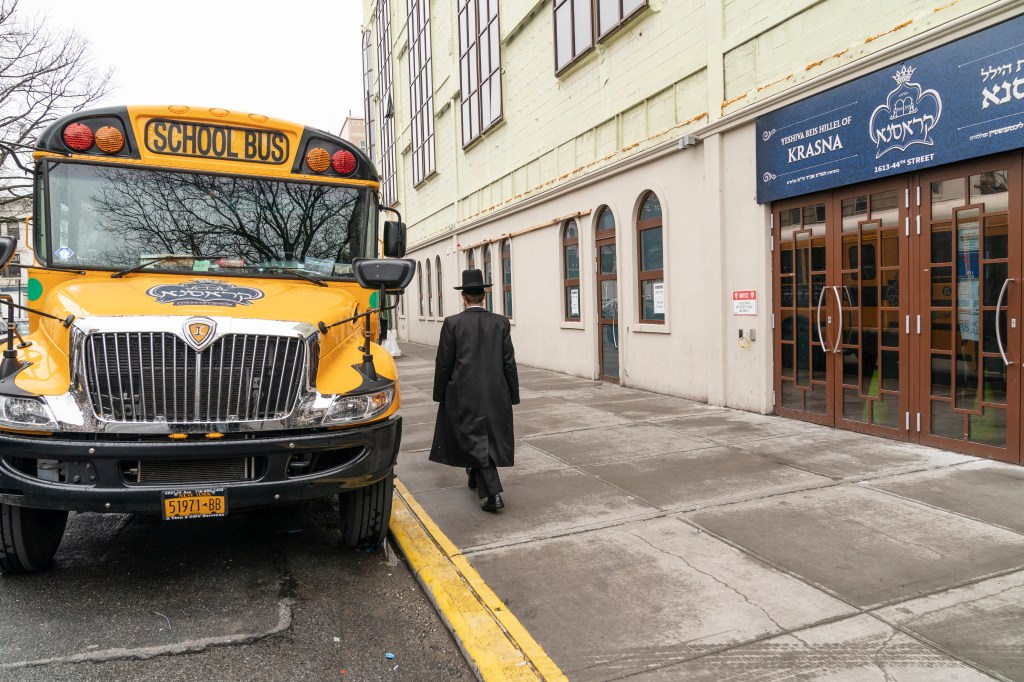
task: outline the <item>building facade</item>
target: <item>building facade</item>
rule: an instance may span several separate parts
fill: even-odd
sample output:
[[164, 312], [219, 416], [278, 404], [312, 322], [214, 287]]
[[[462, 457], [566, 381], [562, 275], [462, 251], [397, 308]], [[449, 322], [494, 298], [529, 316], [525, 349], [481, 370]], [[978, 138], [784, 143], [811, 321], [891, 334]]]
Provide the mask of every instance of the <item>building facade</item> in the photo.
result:
[[364, 0], [364, 63], [370, 144], [382, 173], [382, 199], [405, 215], [418, 272], [397, 319], [400, 339], [435, 344], [441, 321], [461, 304], [453, 287], [463, 267], [481, 267], [494, 284], [487, 305], [511, 318], [518, 359], [527, 364], [730, 407], [790, 417], [1020, 463], [1022, 283], [1021, 279], [1024, 122], [1024, 52], [1010, 36], [1020, 27], [1021, 3], [981, 1], [805, 2], [625, 0]]
[[[31, 242], [29, 237], [31, 210], [31, 199], [25, 199], [7, 205], [7, 212], [10, 217], [5, 221], [0, 223], [0, 233], [18, 239], [18, 246], [10, 265], [0, 270], [0, 293], [10, 295], [16, 303], [24, 305], [27, 301], [25, 295], [28, 282], [28, 275], [27, 270], [17, 267], [17, 264], [30, 264], [34, 262], [34, 254], [30, 246]], [[15, 318], [20, 319], [24, 317], [26, 313], [16, 312]]]
[[341, 138], [346, 140], [357, 146], [364, 153], [368, 152], [365, 124], [365, 119], [362, 117], [353, 117], [351, 112], [346, 117], [338, 134]]

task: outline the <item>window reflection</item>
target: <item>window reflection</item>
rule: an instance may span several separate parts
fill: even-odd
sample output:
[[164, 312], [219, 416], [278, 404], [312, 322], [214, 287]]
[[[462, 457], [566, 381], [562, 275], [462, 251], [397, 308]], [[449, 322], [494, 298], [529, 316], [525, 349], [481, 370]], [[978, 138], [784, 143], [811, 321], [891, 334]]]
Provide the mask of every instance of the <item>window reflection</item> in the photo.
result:
[[637, 222], [639, 254], [640, 321], [661, 322], [665, 321], [666, 297], [664, 282], [664, 271], [662, 221], [662, 212], [660, 202], [654, 192], [649, 192], [643, 199]]
[[425, 262], [426, 270], [427, 292], [428, 315], [433, 317], [433, 295], [431, 273], [431, 264], [429, 259]]
[[562, 239], [564, 280], [563, 285], [565, 294], [564, 307], [566, 320], [581, 320], [580, 281], [579, 233], [576, 221], [570, 220], [564, 225]]
[[300, 269], [324, 275], [350, 275], [352, 259], [368, 255], [366, 192], [352, 188], [242, 177], [60, 163], [48, 168], [50, 213], [56, 219], [51, 233], [54, 261], [59, 265], [123, 269], [163, 255], [177, 256], [152, 266], [158, 269], [201, 271], [225, 270], [242, 274], [253, 268], [272, 266]]
[[442, 270], [439, 255], [435, 260], [435, 267], [438, 298], [437, 303], [438, 317], [444, 317], [443, 306]]
[[505, 316], [510, 318], [513, 317], [512, 294], [511, 253], [510, 240], [506, 239], [502, 241], [501, 252], [502, 282], [503, 309]]

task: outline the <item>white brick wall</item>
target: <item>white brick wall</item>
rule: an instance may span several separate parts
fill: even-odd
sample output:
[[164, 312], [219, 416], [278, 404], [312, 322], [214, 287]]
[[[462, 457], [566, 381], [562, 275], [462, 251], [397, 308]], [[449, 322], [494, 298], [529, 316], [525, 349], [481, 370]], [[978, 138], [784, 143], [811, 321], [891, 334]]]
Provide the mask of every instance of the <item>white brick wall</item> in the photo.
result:
[[[755, 204], [754, 125], [744, 118], [752, 105], [809, 80], [848, 73], [852, 63], [917, 35], [948, 25], [981, 8], [1009, 5], [991, 0], [721, 0], [649, 0], [650, 7], [558, 77], [554, 76], [551, 0], [499, 0], [504, 120], [465, 150], [461, 144], [456, 0], [431, 0], [437, 174], [416, 188], [410, 186], [408, 79], [404, 54], [394, 69], [399, 159], [399, 196], [416, 260], [441, 258], [445, 282], [445, 312], [458, 311], [458, 298], [451, 289], [466, 261], [461, 246], [492, 239], [580, 211], [583, 322], [574, 326], [562, 322], [560, 225], [553, 223], [513, 238], [514, 338], [521, 362], [595, 378], [598, 364], [593, 222], [601, 205], [613, 209], [618, 226], [623, 382], [628, 385], [759, 411], [770, 410], [771, 370], [770, 279], [767, 208]], [[634, 219], [639, 199], [647, 189], [657, 192], [664, 210], [667, 324], [661, 330], [638, 324]], [[747, 349], [738, 348], [728, 292], [741, 289], [759, 290], [759, 316], [742, 320], [745, 329], [755, 329], [760, 340]], [[402, 323], [403, 338], [435, 344], [440, 320], [418, 317], [418, 290], [413, 284]], [[403, 55], [405, 0], [393, 0], [395, 55]], [[683, 150], [654, 148], [701, 129], [710, 131], [697, 147]], [[608, 174], [609, 165], [634, 160], [644, 152], [657, 152]], [[364, 16], [372, 21], [373, 0], [364, 0]], [[494, 244], [495, 282], [500, 257]]]
[[[557, 78], [553, 72], [553, 17], [549, 0], [502, 0], [500, 7], [504, 120], [466, 150], [461, 145], [456, 0], [431, 0], [432, 43], [435, 120], [436, 175], [416, 188], [410, 186], [408, 63], [405, 1], [392, 0], [395, 65], [396, 120], [400, 202], [410, 225], [411, 245], [457, 228], [496, 207], [512, 204], [564, 180], [564, 174], [593, 172], [607, 163], [594, 162], [627, 146], [626, 155], [644, 150], [649, 137], [707, 112], [709, 117], [670, 131], [675, 137], [809, 78], [817, 77], [860, 57], [989, 4], [993, 0], [963, 0], [953, 3], [924, 0], [850, 2], [846, 0], [793, 0], [781, 3], [763, 0], [650, 1], [650, 7]], [[726, 107], [709, 95], [705, 67], [723, 59]], [[721, 12], [723, 36], [708, 42], [707, 13]], [[373, 0], [364, 0], [364, 16], [372, 23]], [[721, 48], [719, 58], [708, 53]]]

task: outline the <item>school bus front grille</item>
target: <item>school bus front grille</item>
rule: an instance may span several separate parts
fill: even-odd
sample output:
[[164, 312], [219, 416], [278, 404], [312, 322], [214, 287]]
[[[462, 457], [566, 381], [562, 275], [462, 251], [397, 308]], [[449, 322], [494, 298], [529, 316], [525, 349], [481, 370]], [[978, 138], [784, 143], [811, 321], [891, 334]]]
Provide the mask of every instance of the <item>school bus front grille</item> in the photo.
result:
[[102, 420], [124, 422], [204, 423], [283, 419], [291, 413], [297, 404], [305, 377], [304, 369], [311, 344], [295, 337], [232, 334], [221, 337], [200, 353], [172, 333], [153, 332], [91, 333], [83, 342], [82, 377], [96, 416]]

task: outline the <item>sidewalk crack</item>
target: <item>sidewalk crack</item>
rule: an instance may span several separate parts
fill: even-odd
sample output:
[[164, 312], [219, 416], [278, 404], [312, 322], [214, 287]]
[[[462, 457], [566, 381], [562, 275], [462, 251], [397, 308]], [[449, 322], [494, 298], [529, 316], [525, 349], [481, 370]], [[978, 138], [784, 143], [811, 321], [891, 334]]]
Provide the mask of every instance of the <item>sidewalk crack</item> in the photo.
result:
[[889, 645], [899, 633], [896, 629], [890, 629], [889, 635], [879, 646], [875, 651], [872, 657], [873, 661], [885, 678], [886, 682], [895, 682], [896, 678], [893, 677], [886, 668], [881, 658], [882, 655]]
[[[954, 604], [939, 604], [932, 608], [921, 612], [904, 621], [899, 621], [895, 618], [890, 617], [893, 622], [897, 623], [902, 627], [909, 629], [912, 625], [934, 614], [953, 608], [961, 610], [983, 601], [997, 598], [1006, 593], [1021, 589], [1021, 585], [1011, 585], [997, 592], [981, 595], [975, 598], [964, 601], [959, 601]], [[891, 621], [882, 615], [881, 620], [887, 623]], [[905, 607], [897, 605], [891, 608], [898, 610]], [[942, 590], [945, 592], [956, 590], [960, 588], [955, 587], [948, 590]], [[922, 597], [916, 597], [907, 601], [912, 601], [916, 599], [922, 599]]]
[[692, 570], [697, 573], [705, 576], [737, 595], [746, 603], [763, 613], [765, 617], [781, 631], [785, 632], [789, 630], [780, 623], [762, 606], [752, 601], [747, 595], [728, 583], [709, 572], [700, 569], [683, 557], [653, 544], [646, 538], [633, 532], [624, 529], [623, 532], [636, 538], [644, 543], [651, 548], [661, 553], [679, 560]]

